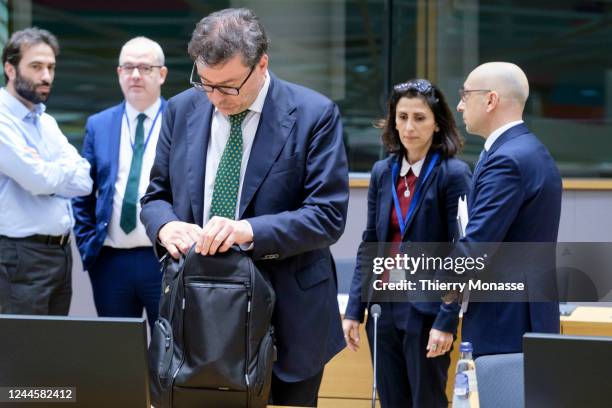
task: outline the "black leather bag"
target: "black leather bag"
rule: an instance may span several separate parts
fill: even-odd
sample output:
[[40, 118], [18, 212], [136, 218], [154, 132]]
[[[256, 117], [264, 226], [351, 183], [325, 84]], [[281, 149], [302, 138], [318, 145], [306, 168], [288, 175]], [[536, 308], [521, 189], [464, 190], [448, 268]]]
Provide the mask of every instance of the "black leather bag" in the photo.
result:
[[155, 323], [149, 350], [152, 400], [156, 408], [219, 407], [266, 407], [271, 383], [272, 364], [276, 357], [271, 321], [275, 300], [275, 295], [271, 285], [257, 269], [249, 256], [234, 247], [225, 253], [203, 257], [192, 250], [178, 261], [168, 257], [163, 261], [164, 274], [159, 318]]

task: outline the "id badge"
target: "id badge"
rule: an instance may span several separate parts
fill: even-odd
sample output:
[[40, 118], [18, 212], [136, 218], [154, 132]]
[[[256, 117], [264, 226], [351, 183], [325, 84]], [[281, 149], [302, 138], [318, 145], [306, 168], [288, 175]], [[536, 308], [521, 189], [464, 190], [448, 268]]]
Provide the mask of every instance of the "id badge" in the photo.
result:
[[389, 275], [389, 282], [392, 283], [399, 283], [406, 279], [406, 277], [405, 270], [401, 269], [391, 269]]

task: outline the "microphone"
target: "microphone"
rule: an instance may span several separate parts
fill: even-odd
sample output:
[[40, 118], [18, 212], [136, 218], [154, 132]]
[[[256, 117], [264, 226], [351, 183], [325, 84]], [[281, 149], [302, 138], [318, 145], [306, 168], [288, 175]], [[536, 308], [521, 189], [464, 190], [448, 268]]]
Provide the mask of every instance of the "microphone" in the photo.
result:
[[381, 306], [378, 304], [373, 304], [370, 309], [370, 314], [374, 320], [374, 329], [373, 362], [373, 381], [372, 392], [371, 407], [375, 408], [376, 395], [377, 385], [377, 321], [381, 314]]

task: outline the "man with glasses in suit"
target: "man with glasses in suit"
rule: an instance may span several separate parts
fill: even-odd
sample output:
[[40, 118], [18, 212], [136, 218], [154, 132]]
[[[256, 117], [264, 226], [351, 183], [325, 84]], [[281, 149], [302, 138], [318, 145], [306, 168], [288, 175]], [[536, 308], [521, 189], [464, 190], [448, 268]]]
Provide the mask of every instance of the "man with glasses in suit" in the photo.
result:
[[75, 234], [85, 269], [89, 272], [97, 311], [100, 316], [111, 317], [140, 317], [145, 308], [150, 326], [157, 319], [161, 287], [160, 269], [144, 227], [139, 220], [140, 207], [139, 200], [145, 193], [154, 159], [157, 142], [162, 123], [162, 115], [166, 102], [160, 95], [168, 71], [164, 64], [163, 50], [158, 43], [145, 37], [136, 37], [125, 43], [120, 52], [117, 75], [125, 100], [117, 105], [91, 116], [87, 121], [83, 155], [91, 164], [94, 189], [91, 194], [74, 200], [76, 221]]
[[[529, 93], [529, 84], [525, 73], [515, 64], [504, 62], [492, 62], [480, 65], [471, 72], [463, 84], [457, 109], [462, 115], [467, 131], [485, 138], [484, 148], [475, 169], [468, 201], [469, 221], [456, 251], [466, 251], [472, 243], [554, 243], [557, 239], [561, 209], [562, 181], [554, 160], [546, 148], [523, 122], [523, 113]], [[519, 302], [470, 302], [463, 317], [462, 340], [472, 342], [474, 356], [493, 354], [522, 352], [522, 335], [527, 332], [559, 333], [560, 321], [554, 271], [554, 251], [537, 250], [538, 244], [521, 246], [521, 263], [507, 257], [509, 250], [500, 250], [487, 261], [492, 278], [512, 278], [526, 284], [528, 298]], [[457, 303], [443, 303], [439, 313], [441, 319], [460, 312]], [[440, 350], [431, 353], [431, 358], [440, 355]]]
[[279, 356], [273, 368], [271, 403], [278, 405], [315, 406], [325, 363], [345, 347], [337, 300], [337, 286], [333, 261], [329, 248], [344, 231], [349, 192], [347, 164], [339, 110], [329, 99], [311, 90], [280, 80], [268, 70], [268, 39], [257, 17], [249, 9], [226, 9], [207, 16], [198, 23], [187, 48], [194, 62], [191, 81], [193, 87], [169, 100], [149, 188], [143, 199], [142, 219], [152, 241], [157, 241], [158, 256], [168, 253], [175, 258], [195, 244], [195, 251], [204, 256], [226, 251], [235, 244], [248, 251], [258, 268], [269, 276], [277, 297], [273, 320]]

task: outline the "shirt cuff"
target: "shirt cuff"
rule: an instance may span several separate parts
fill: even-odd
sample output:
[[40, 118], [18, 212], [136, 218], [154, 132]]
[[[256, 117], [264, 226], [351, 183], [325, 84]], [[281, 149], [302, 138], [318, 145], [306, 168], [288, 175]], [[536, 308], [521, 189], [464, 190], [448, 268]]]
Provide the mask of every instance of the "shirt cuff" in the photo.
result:
[[[239, 245], [240, 249], [244, 251], [249, 251], [253, 250], [254, 246], [254, 237], [253, 237], [253, 241], [245, 243]], [[251, 236], [253, 236], [253, 231], [251, 224], [246, 220], [242, 220], [239, 222], [242, 222], [246, 224], [247, 225], [251, 232]]]

